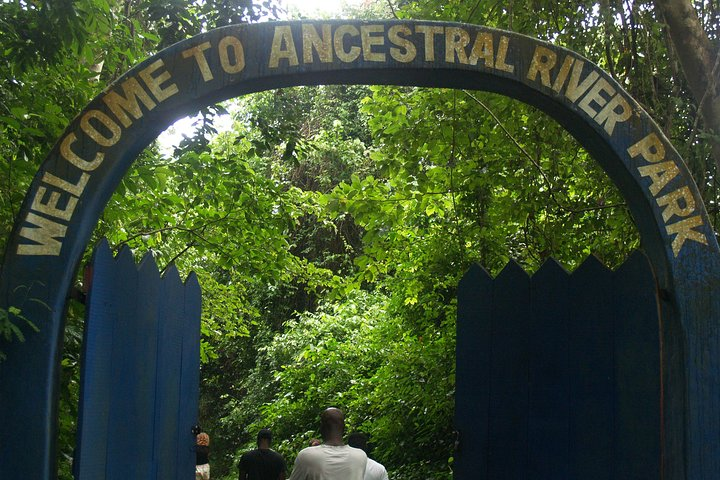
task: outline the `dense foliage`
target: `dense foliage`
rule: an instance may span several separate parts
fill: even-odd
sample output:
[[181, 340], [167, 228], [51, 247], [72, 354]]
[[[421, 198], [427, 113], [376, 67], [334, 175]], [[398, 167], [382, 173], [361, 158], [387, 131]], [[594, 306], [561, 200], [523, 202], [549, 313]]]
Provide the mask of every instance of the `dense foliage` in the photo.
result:
[[[150, 250], [162, 268], [174, 262], [185, 274], [194, 269], [203, 287], [201, 421], [211, 438], [214, 478], [235, 478], [238, 456], [253, 445], [258, 428], [272, 427], [278, 448], [290, 461], [316, 432], [319, 411], [330, 404], [346, 409], [349, 427], [370, 433], [375, 457], [386, 465], [393, 479], [450, 478], [452, 467], [456, 284], [471, 263], [479, 262], [495, 275], [512, 258], [532, 272], [552, 255], [571, 270], [592, 252], [609, 266], [618, 266], [640, 241], [623, 199], [595, 162], [563, 128], [530, 106], [484, 92], [401, 87], [325, 86], [263, 92], [202, 110], [193, 133], [173, 149], [156, 143], [142, 153], [105, 209], [94, 238], [107, 237], [114, 249], [128, 244], [138, 256]], [[69, 0], [0, 2], [0, 46], [7, 60], [0, 67], [0, 249], [4, 244], [32, 175], [65, 126], [105, 86], [139, 60], [173, 42], [223, 24], [283, 16], [276, 2], [251, 0], [190, 2]], [[549, 0], [477, 1], [393, 0], [370, 2], [352, 15], [462, 21], [509, 29], [548, 40], [582, 53], [610, 72], [658, 121], [690, 166], [718, 227], [718, 185], [709, 140], [713, 135], [697, 113], [699, 101], [689, 91], [663, 21], [651, 1], [554, 2]], [[83, 306], [73, 300], [68, 311], [60, 413], [60, 476], [68, 479], [76, 418]], [[719, 51], [720, 5], [708, 0], [694, 2], [709, 41]], [[0, 311], [2, 341], [19, 341], [33, 329], [9, 323], [7, 312]], [[213, 119], [229, 117], [232, 128], [219, 129]]]

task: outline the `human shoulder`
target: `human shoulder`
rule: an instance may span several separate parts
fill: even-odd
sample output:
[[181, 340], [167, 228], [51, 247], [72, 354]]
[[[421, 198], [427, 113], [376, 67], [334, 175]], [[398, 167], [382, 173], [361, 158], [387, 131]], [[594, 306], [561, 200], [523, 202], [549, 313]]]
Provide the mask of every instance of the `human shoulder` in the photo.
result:
[[241, 462], [243, 459], [247, 459], [253, 456], [253, 452], [255, 452], [255, 450], [251, 450], [246, 452], [241, 455]]
[[347, 446], [347, 456], [350, 463], [356, 469], [363, 469], [360, 471], [364, 472], [367, 462], [368, 457], [365, 452], [361, 449]]
[[319, 468], [322, 463], [323, 456], [324, 454], [319, 446], [307, 447], [301, 450], [296, 457], [294, 462], [293, 475], [291, 478], [303, 478], [298, 476], [300, 474], [304, 475], [310, 472], [314, 472]]
[[284, 461], [284, 457], [278, 452], [272, 449], [267, 449], [265, 452], [270, 456], [274, 458], [279, 459]]
[[364, 459], [367, 459], [367, 456], [365, 452], [361, 449], [353, 447], [350, 447], [348, 444], [347, 448], [349, 449], [350, 454], [356, 457]]
[[305, 447], [298, 453], [297, 458], [312, 458], [320, 456], [323, 454], [322, 445], [319, 446]]
[[368, 466], [372, 466], [373, 470], [374, 469], [385, 471], [385, 467], [381, 464], [373, 459], [369, 458], [368, 457], [367, 463], [368, 461]]
[[368, 458], [367, 460], [366, 473], [365, 477], [371, 479], [383, 480], [387, 480], [388, 478], [387, 472], [384, 466], [378, 462], [372, 459]]
[[240, 457], [239, 465], [240, 467], [247, 466], [248, 462], [254, 462], [255, 459], [257, 455], [258, 450], [254, 449], [246, 452]]

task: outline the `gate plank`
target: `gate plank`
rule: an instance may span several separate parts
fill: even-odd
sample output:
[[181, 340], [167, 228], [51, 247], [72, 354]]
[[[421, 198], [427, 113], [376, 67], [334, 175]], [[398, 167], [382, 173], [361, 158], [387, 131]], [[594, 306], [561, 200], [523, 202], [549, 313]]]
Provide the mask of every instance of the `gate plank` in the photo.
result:
[[135, 454], [134, 439], [138, 426], [135, 422], [138, 416], [133, 393], [136, 387], [135, 379], [136, 367], [135, 360], [138, 355], [142, 355], [139, 343], [135, 340], [138, 331], [137, 318], [137, 304], [129, 299], [137, 298], [138, 275], [132, 254], [128, 247], [123, 247], [118, 255], [115, 270], [106, 273], [116, 278], [116, 289], [112, 294], [117, 296], [118, 300], [115, 305], [117, 317], [113, 325], [113, 339], [111, 375], [113, 383], [110, 405], [110, 413], [107, 442], [107, 462], [106, 479], [111, 480], [126, 478], [137, 478], [140, 474], [134, 465], [128, 465]]
[[529, 457], [528, 462], [529, 478], [561, 480], [569, 478], [568, 462], [569, 458], [569, 407], [570, 397], [568, 349], [568, 289], [569, 275], [555, 260], [550, 259], [531, 277], [532, 322], [530, 326], [529, 399]]
[[163, 277], [160, 300], [160, 310], [164, 313], [158, 323], [158, 379], [156, 387], [156, 415], [155, 422], [156, 440], [154, 452], [158, 480], [180, 478], [177, 461], [178, 448], [176, 440], [179, 434], [178, 413], [180, 406], [180, 396], [188, 393], [180, 391], [181, 383], [182, 328], [182, 319], [184, 312], [184, 302], [177, 302], [176, 293], [182, 289], [182, 284], [176, 269], [173, 265]]
[[[195, 437], [192, 433], [192, 426], [198, 424], [200, 342], [201, 297], [199, 284], [196, 275], [192, 273], [178, 292], [177, 299], [183, 305], [182, 340], [180, 399], [177, 423], [179, 427], [177, 443], [178, 474], [183, 478], [191, 478], [195, 470]], [[173, 268], [168, 274], [177, 276], [177, 271]]]
[[489, 405], [489, 429], [490, 441], [488, 459], [488, 479], [500, 479], [517, 480], [528, 478], [527, 465], [528, 441], [527, 433], [528, 419], [528, 340], [531, 310], [530, 305], [530, 281], [528, 276], [516, 262], [511, 260], [495, 280], [493, 294], [494, 315], [492, 319], [492, 346], [491, 394]]
[[[77, 444], [73, 466], [73, 473], [77, 479], [105, 480], [106, 467], [108, 426], [110, 412], [110, 402], [113, 379], [111, 375], [111, 356], [107, 353], [112, 351], [113, 339], [113, 326], [117, 320], [117, 311], [115, 307], [116, 276], [105, 273], [114, 271], [116, 263], [108, 244], [104, 238], [95, 249], [92, 262], [94, 272], [92, 288], [87, 299], [87, 310], [93, 312], [93, 316], [87, 315], [84, 331], [79, 407]], [[90, 357], [94, 361], [87, 361]]]
[[614, 274], [614, 294], [616, 310], [615, 340], [617, 387], [616, 404], [615, 463], [614, 480], [632, 480], [642, 478], [660, 478], [660, 443], [661, 435], [660, 394], [660, 352], [659, 327], [655, 281], [647, 259], [641, 252], [637, 251]]
[[[157, 372], [157, 340], [158, 304], [160, 293], [160, 275], [154, 259], [148, 252], [140, 263], [138, 271], [138, 283], [135, 300], [136, 308], [136, 315], [132, 322], [131, 332], [133, 336], [135, 352], [130, 360], [133, 373], [132, 389], [125, 394], [134, 404], [134, 418], [125, 420], [135, 422], [133, 444], [135, 451], [134, 466], [127, 465], [129, 475], [135, 470], [140, 478], [152, 478], [152, 453], [154, 441], [155, 391]], [[127, 464], [127, 457], [121, 461]], [[118, 396], [124, 396], [119, 391]]]
[[614, 365], [613, 348], [613, 300], [610, 287], [611, 272], [594, 257], [590, 256], [572, 275], [569, 289], [570, 323], [569, 327], [571, 408], [570, 413], [570, 477], [585, 480], [612, 480], [613, 444]]
[[488, 429], [488, 414], [490, 391], [491, 341], [491, 328], [493, 280], [487, 272], [478, 265], [472, 265], [459, 284], [458, 289], [458, 307], [456, 331], [456, 368], [455, 425], [459, 435], [460, 444], [453, 468], [456, 478], [487, 478], [487, 454], [490, 440]]

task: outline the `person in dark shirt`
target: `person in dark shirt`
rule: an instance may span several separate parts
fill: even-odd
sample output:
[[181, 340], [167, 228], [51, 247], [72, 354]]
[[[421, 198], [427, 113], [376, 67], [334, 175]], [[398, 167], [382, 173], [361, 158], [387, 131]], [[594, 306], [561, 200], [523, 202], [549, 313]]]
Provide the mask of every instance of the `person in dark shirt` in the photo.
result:
[[210, 440], [208, 434], [203, 432], [196, 435], [196, 480], [210, 480], [209, 453], [209, 446]]
[[257, 444], [258, 448], [245, 453], [242, 456], [239, 463], [239, 480], [285, 480], [286, 476], [286, 466], [284, 457], [270, 448], [272, 439], [272, 435], [270, 429], [261, 429], [258, 434], [257, 439]]

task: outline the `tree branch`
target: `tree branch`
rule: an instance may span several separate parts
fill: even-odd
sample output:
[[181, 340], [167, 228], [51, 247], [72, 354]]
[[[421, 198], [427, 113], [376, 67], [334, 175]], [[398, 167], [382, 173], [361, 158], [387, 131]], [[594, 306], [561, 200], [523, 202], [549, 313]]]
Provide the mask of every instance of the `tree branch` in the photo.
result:
[[625, 207], [625, 203], [574, 209], [566, 206], [559, 202], [555, 195], [552, 184], [540, 165], [519, 143], [505, 127], [500, 120], [491, 109], [465, 89], [463, 92], [476, 102], [488, 112], [493, 118], [497, 124], [523, 154], [524, 156], [528, 158], [538, 171], [542, 177], [544, 182], [547, 187], [549, 195], [557, 207], [561, 210], [567, 213], [580, 213], [588, 211], [600, 210], [621, 207]]
[[[656, 9], [665, 22], [685, 78], [695, 101], [697, 102], [699, 114], [703, 117], [705, 128], [716, 135], [720, 134], [720, 92], [715, 88], [710, 88], [716, 81], [713, 75], [717, 76], [717, 71], [712, 65], [717, 53], [710, 40], [709, 35], [705, 31], [692, 2], [688, 0], [681, 1], [673, 0], [654, 0]], [[720, 168], [720, 140], [711, 137], [709, 141], [712, 149], [712, 154], [716, 167]]]
[[116, 253], [123, 246], [135, 239], [147, 235], [152, 235], [163, 232], [176, 230], [186, 232], [193, 234], [198, 231], [203, 230], [209, 226], [226, 220], [230, 215], [230, 213], [226, 213], [222, 218], [212, 220], [194, 228], [189, 228], [177, 225], [167, 226], [151, 230], [138, 232], [138, 233], [130, 236], [124, 241], [117, 244], [113, 249]]
[[552, 184], [540, 165], [525, 149], [514, 137], [507, 129], [501, 121], [490, 108], [468, 91], [463, 89], [463, 92], [490, 114], [497, 124], [505, 134], [522, 153], [535, 167], [540, 174], [544, 182], [548, 189], [548, 193], [555, 204], [560, 208], [564, 210], [569, 210], [560, 203], [555, 196]]
[[191, 242], [187, 244], [187, 245], [183, 250], [178, 253], [170, 260], [167, 263], [160, 271], [160, 274], [163, 275], [164, 273], [176, 260], [190, 249], [196, 246], [195, 242]]
[[[711, 74], [711, 79], [698, 105], [698, 112], [702, 112], [703, 108], [711, 93], [714, 92], [717, 86], [717, 78], [720, 73], [720, 50], [719, 48]], [[689, 144], [692, 145], [701, 115], [697, 115], [694, 121], [693, 128], [693, 135]], [[715, 132], [719, 134], [720, 132]]]
[[399, 19], [399, 18], [393, 5], [391, 0], [386, 0], [387, 3], [391, 10], [392, 14], [395, 19]]
[[455, 237], [457, 238], [458, 242], [459, 251], [462, 251], [462, 242], [460, 234], [460, 223], [457, 208], [455, 187], [454, 174], [454, 170], [456, 163], [456, 156], [455, 152], [457, 143], [456, 141], [457, 119], [457, 90], [453, 90], [453, 112], [452, 135], [452, 143], [451, 156], [449, 164], [449, 177], [452, 203], [453, 207], [453, 220], [455, 224]]
[[470, 23], [473, 16], [476, 11], [480, 5], [482, 1], [483, 0], [478, 0], [477, 2], [468, 15], [465, 22], [468, 23]]
[[569, 210], [570, 213], [582, 213], [590, 211], [595, 211], [609, 209], [620, 208], [624, 208], [628, 206], [624, 203], [617, 203], [615, 204], [603, 205], [591, 207], [587, 207], [576, 209]]
[[159, 228], [154, 230], [142, 231], [130, 236], [123, 241], [114, 246], [112, 251], [116, 252], [120, 250], [123, 246], [140, 237], [147, 235], [153, 235], [155, 234], [173, 230], [188, 231], [188, 229], [174, 225]]

